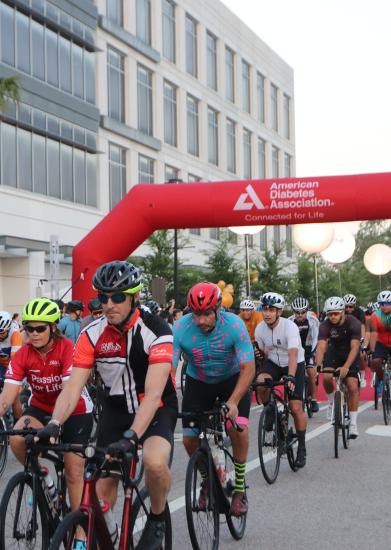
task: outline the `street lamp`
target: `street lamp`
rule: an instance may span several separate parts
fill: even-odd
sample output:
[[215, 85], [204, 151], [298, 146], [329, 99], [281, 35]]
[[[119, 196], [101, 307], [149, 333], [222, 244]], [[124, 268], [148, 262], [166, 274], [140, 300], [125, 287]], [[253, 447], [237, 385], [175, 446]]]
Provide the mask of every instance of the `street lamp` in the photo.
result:
[[262, 230], [266, 226], [234, 226], [227, 228], [232, 232], [239, 235], [244, 235], [245, 251], [246, 278], [246, 295], [249, 299], [251, 296], [250, 265], [249, 258], [248, 243], [248, 239], [249, 235], [254, 235]]
[[[174, 297], [176, 308], [179, 301], [179, 296], [178, 273], [178, 232], [176, 228], [174, 230], [174, 264], [173, 269], [174, 273], [173, 276], [174, 282], [173, 280], [174, 286]], [[169, 178], [168, 183], [172, 184], [183, 183], [183, 180], [179, 178]]]

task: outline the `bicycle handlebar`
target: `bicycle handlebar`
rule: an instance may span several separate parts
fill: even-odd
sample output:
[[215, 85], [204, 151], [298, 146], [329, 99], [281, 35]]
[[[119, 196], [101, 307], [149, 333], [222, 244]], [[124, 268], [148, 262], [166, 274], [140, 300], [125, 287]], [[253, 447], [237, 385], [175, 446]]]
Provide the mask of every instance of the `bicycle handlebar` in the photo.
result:
[[187, 411], [178, 413], [178, 418], [186, 418], [196, 420], [200, 418], [211, 417], [211, 416], [215, 417], [220, 416], [223, 411], [226, 419], [230, 421], [234, 429], [239, 432], [243, 432], [244, 428], [238, 424], [235, 419], [231, 416], [227, 417], [226, 414], [229, 409], [226, 403], [220, 403], [218, 407], [212, 410], [208, 411]]
[[274, 381], [270, 378], [266, 378], [263, 382], [256, 382], [252, 384], [252, 388], [254, 389], [257, 387], [264, 387], [270, 389], [279, 386], [287, 386], [289, 380], [287, 380], [284, 376], [282, 379], [278, 381]]

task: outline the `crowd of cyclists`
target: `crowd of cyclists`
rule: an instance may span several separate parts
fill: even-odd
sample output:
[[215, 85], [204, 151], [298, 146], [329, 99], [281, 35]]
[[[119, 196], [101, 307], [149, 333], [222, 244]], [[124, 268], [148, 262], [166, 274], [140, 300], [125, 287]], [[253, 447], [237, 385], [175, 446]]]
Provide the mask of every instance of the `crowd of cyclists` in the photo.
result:
[[[229, 513], [237, 519], [248, 512], [245, 471], [249, 445], [249, 424], [254, 382], [285, 379], [297, 437], [296, 468], [304, 468], [307, 459], [306, 442], [307, 417], [303, 409], [304, 380], [307, 375], [313, 413], [319, 412], [317, 379], [320, 368], [336, 370], [347, 383], [350, 415], [350, 439], [358, 438], [357, 414], [360, 388], [366, 385], [365, 370], [369, 365], [380, 385], [382, 380], [382, 361], [391, 351], [391, 290], [380, 291], [376, 304], [368, 304], [366, 311], [360, 308], [354, 295], [328, 297], [319, 319], [305, 297], [297, 296], [289, 306], [293, 313], [289, 318], [282, 316], [288, 307], [282, 294], [268, 291], [260, 297], [259, 306], [249, 299], [241, 301], [239, 314], [223, 309], [221, 289], [212, 282], [199, 282], [189, 290], [185, 309], [176, 308], [173, 300], [166, 309], [153, 300], [141, 304], [142, 276], [140, 269], [126, 261], [112, 261], [99, 267], [93, 278], [94, 298], [88, 304], [89, 315], [82, 317], [85, 305], [76, 299], [67, 303], [43, 298], [32, 299], [23, 307], [21, 328], [7, 311], [0, 311], [0, 376], [4, 385], [0, 396], [0, 417], [12, 408], [16, 430], [27, 424], [38, 430], [36, 441], [54, 443], [58, 441], [87, 445], [93, 425], [93, 404], [87, 389], [93, 373], [98, 373], [104, 390], [97, 429], [96, 445], [105, 449], [112, 458], [135, 452], [141, 444], [146, 486], [150, 497], [150, 513], [137, 547], [141, 550], [160, 548], [165, 534], [165, 508], [170, 488], [172, 449], [179, 408], [175, 377], [177, 369], [185, 358], [187, 366], [181, 412], [211, 410], [217, 398], [226, 404], [225, 415], [226, 431], [231, 441], [234, 464], [234, 489]], [[65, 453], [65, 469], [71, 510], [77, 510], [82, 495], [84, 459], [75, 453]], [[198, 449], [199, 425], [183, 417], [183, 443], [189, 457]], [[98, 481], [98, 496], [114, 508], [118, 495], [118, 478], [107, 477]], [[201, 472], [202, 481], [198, 501], [199, 510], [206, 510], [210, 503], [207, 469]], [[327, 418], [331, 419], [335, 379], [332, 374], [323, 374], [323, 385], [328, 401]], [[18, 462], [25, 463], [25, 440], [16, 434], [9, 440]], [[267, 407], [271, 391], [263, 385], [255, 389], [258, 401]], [[72, 546], [76, 550], [87, 548], [83, 533], [78, 532]], [[27, 386], [31, 394], [27, 406], [22, 410], [19, 397]], [[273, 418], [266, 418], [266, 427], [273, 424]]]

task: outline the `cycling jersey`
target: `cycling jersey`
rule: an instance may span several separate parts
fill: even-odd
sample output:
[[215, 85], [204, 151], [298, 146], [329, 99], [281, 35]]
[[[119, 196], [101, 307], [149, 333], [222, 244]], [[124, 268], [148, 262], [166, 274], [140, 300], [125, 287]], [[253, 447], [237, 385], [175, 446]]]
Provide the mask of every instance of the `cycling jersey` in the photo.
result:
[[320, 324], [319, 331], [319, 341], [324, 340], [328, 340], [330, 349], [329, 352], [335, 353], [344, 362], [349, 354], [351, 349], [351, 340], [361, 340], [361, 323], [353, 315], [346, 315], [344, 322], [340, 325], [334, 325], [327, 319]]
[[8, 367], [11, 357], [19, 350], [22, 345], [22, 337], [20, 331], [11, 328], [8, 335], [5, 339], [0, 341], [0, 367]]
[[391, 314], [387, 315], [383, 313], [381, 309], [378, 309], [371, 315], [370, 320], [373, 327], [377, 333], [377, 342], [387, 347], [391, 347]]
[[280, 367], [287, 367], [289, 363], [288, 358], [288, 349], [298, 348], [297, 364], [304, 361], [304, 351], [301, 342], [299, 330], [296, 324], [287, 318], [280, 317], [276, 327], [270, 328], [265, 321], [258, 325], [255, 331], [255, 339], [261, 350], [267, 350], [267, 358]]
[[262, 313], [254, 311], [253, 311], [251, 316], [249, 320], [245, 320], [242, 313], [243, 312], [239, 313], [239, 317], [242, 319], [245, 324], [250, 336], [251, 341], [253, 344], [255, 339], [254, 335], [256, 326], [263, 321], [263, 317]]
[[[31, 387], [32, 393], [29, 404], [52, 414], [56, 400], [62, 389], [62, 382], [69, 379], [71, 372], [73, 351], [74, 347], [72, 342], [65, 338], [53, 340], [52, 348], [44, 355], [40, 354], [29, 342], [23, 345], [12, 358], [7, 370], [5, 378], [5, 382], [22, 386], [25, 377]], [[77, 415], [91, 412], [93, 407], [92, 402], [86, 389], [84, 389], [76, 407], [72, 414]]]
[[229, 312], [221, 311], [217, 318], [215, 327], [209, 332], [203, 332], [194, 321], [192, 313], [187, 314], [177, 321], [174, 326], [174, 350], [173, 365], [177, 367], [181, 353], [184, 352], [188, 361], [187, 374], [193, 378], [211, 384], [216, 384], [231, 377], [240, 371], [240, 365], [254, 360], [254, 352], [247, 329], [243, 321], [236, 315]]
[[355, 306], [355, 308], [350, 312], [345, 312], [349, 315], [352, 315], [359, 320], [361, 324], [365, 324], [365, 316], [364, 312], [359, 306]]
[[[172, 344], [173, 338], [171, 330], [167, 323], [160, 317], [137, 309], [131, 321], [126, 325], [122, 331], [114, 325], [109, 324], [106, 318], [102, 317], [93, 322], [82, 331], [75, 347], [74, 356], [74, 367], [91, 369], [96, 365], [109, 397], [125, 396], [128, 413], [135, 413], [144, 395], [146, 377], [149, 364], [172, 363]], [[162, 395], [162, 406], [176, 401], [175, 381], [169, 377]]]
[[59, 321], [58, 326], [59, 330], [69, 339], [75, 343], [77, 340], [81, 330], [81, 325], [82, 321], [80, 318], [72, 320], [67, 314]]
[[319, 328], [319, 322], [317, 318], [311, 312], [307, 312], [305, 318], [301, 321], [297, 320], [295, 316], [293, 315], [288, 319], [292, 321], [298, 326], [302, 345], [303, 349], [310, 347], [312, 353], [315, 349], [317, 344]]

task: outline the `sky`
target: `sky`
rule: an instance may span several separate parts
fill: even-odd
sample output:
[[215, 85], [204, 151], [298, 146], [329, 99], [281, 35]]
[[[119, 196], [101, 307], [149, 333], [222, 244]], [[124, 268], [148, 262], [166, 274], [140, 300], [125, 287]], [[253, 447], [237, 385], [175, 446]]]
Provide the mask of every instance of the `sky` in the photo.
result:
[[296, 173], [297, 177], [385, 172], [391, 171], [391, 0], [221, 0], [241, 19], [270, 47], [293, 68], [295, 81]]

